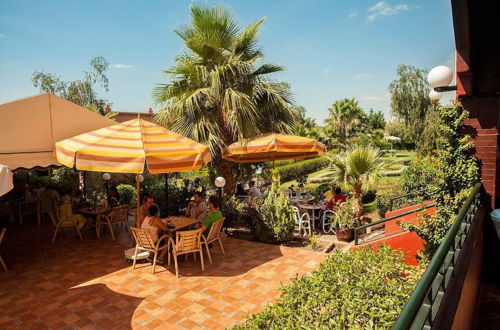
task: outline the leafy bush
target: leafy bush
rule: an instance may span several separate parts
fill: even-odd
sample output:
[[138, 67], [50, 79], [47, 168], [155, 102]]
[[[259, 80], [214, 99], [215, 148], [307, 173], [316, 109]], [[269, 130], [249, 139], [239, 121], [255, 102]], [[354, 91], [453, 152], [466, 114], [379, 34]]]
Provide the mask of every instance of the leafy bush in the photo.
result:
[[[70, 190], [77, 190], [79, 187], [79, 183], [78, 172], [74, 169], [63, 166], [63, 167], [53, 170], [48, 184], [53, 185], [60, 194], [66, 192]], [[89, 190], [88, 187], [87, 185], [87, 190]]]
[[295, 226], [294, 215], [294, 210], [288, 199], [280, 189], [280, 182], [279, 175], [275, 172], [273, 175], [273, 181], [268, 195], [263, 204], [257, 207], [260, 216], [255, 218], [255, 236], [262, 241], [272, 243], [281, 243], [289, 241], [293, 236]]
[[421, 275], [423, 268], [404, 264], [404, 252], [391, 250], [389, 246], [382, 246], [377, 252], [370, 247], [353, 250], [344, 253], [336, 251], [321, 264], [318, 269], [313, 271], [311, 275], [295, 278], [288, 286], [282, 287], [282, 295], [274, 305], [267, 306], [263, 312], [253, 315], [245, 322], [234, 327], [237, 329], [358, 329], [389, 328], [393, 326]]
[[331, 185], [332, 184], [322, 184], [316, 188], [313, 193], [314, 198], [318, 201], [323, 200], [324, 198], [324, 194], [332, 188]]
[[237, 228], [243, 225], [243, 216], [245, 212], [246, 204], [238, 200], [234, 195], [229, 198], [223, 198], [223, 202], [221, 206], [221, 211], [225, 218], [225, 226], [232, 228]]
[[119, 184], [117, 187], [118, 192], [120, 196], [120, 200], [121, 204], [128, 205], [132, 206], [133, 208], [136, 204], [136, 190], [134, 186], [129, 184]]
[[335, 225], [337, 229], [344, 230], [353, 229], [360, 225], [360, 218], [356, 214], [355, 206], [355, 202], [353, 198], [349, 198], [346, 202], [338, 207], [336, 211], [336, 215], [334, 218]]
[[[307, 175], [313, 172], [320, 170], [324, 168], [329, 164], [329, 160], [323, 157], [314, 158], [305, 160], [297, 161], [281, 166], [276, 167], [277, 172], [283, 181], [296, 180], [305, 177], [307, 178]], [[327, 153], [329, 154], [333, 154], [337, 152], [337, 150], [332, 150]]]
[[381, 219], [386, 217], [385, 216], [386, 212], [390, 211], [390, 196], [382, 195], [376, 197], [378, 213]]
[[370, 189], [372, 190], [368, 190], [364, 195], [363, 193], [362, 199], [362, 203], [365, 204], [371, 203], [371, 202], [375, 201], [377, 195], [377, 191], [373, 189]]

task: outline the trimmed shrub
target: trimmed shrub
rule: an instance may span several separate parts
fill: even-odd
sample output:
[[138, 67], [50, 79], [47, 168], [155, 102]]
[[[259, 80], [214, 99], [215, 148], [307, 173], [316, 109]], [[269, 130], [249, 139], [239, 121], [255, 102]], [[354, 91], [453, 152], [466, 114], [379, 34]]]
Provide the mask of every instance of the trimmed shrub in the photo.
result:
[[374, 251], [371, 247], [354, 250], [344, 253], [336, 251], [329, 257], [309, 276], [297, 277], [287, 286], [281, 288], [282, 292], [281, 296], [274, 305], [267, 306], [263, 312], [253, 315], [245, 322], [233, 328], [238, 329], [295, 329], [299, 328], [308, 329], [387, 329], [393, 326], [421, 275], [423, 271], [422, 267], [411, 266], [404, 263], [404, 255], [402, 251], [395, 251], [387, 246], [382, 246], [378, 251]]
[[[285, 165], [276, 167], [276, 171], [284, 182], [292, 180], [296, 180], [303, 177], [307, 177], [307, 175], [313, 172], [320, 170], [324, 168], [329, 164], [329, 160], [324, 157], [318, 157], [316, 158], [308, 159], [300, 161], [296, 161]], [[327, 153], [332, 154], [337, 152], [337, 150], [332, 150]]]

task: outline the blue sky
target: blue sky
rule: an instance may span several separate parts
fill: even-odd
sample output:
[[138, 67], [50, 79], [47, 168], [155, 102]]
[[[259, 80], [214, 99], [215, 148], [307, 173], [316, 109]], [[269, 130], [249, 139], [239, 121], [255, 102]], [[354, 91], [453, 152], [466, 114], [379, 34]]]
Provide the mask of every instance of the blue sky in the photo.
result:
[[[265, 61], [284, 65], [288, 71], [274, 75], [275, 79], [290, 82], [297, 104], [306, 107], [308, 114], [321, 124], [328, 114], [327, 109], [335, 100], [346, 97], [355, 97], [365, 109], [381, 110], [390, 118], [390, 103], [387, 86], [395, 77], [397, 64], [409, 64], [428, 69], [441, 64], [454, 65], [454, 44], [450, 0], [393, 0], [379, 1], [357, 0], [229, 0], [223, 1], [206, 1], [210, 4], [223, 4], [230, 7], [243, 26], [263, 17], [267, 17], [260, 35], [260, 46], [264, 49]], [[127, 111], [143, 111], [152, 105], [151, 93], [155, 84], [167, 81], [161, 72], [172, 65], [175, 57], [183, 51], [183, 45], [173, 30], [189, 20], [189, 0], [151, 1], [98, 1], [94, 0], [66, 1], [46, 0], [42, 1], [0, 0], [0, 103], [37, 94], [38, 90], [32, 86], [31, 74], [36, 70], [54, 73], [66, 80], [80, 79], [90, 58], [99, 55], [107, 59], [111, 65], [109, 71], [110, 91], [99, 95], [112, 102], [114, 110]]]

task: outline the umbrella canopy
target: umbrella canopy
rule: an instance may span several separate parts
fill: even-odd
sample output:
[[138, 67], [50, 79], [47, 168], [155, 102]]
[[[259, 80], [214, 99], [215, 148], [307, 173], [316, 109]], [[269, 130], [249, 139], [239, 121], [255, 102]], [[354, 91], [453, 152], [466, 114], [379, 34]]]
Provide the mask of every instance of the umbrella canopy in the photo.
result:
[[325, 153], [326, 147], [314, 139], [298, 136], [273, 133], [255, 139], [237, 142], [223, 149], [223, 158], [235, 162], [244, 163], [268, 161], [307, 158], [320, 156]]
[[4, 195], [12, 189], [13, 189], [13, 175], [8, 166], [2, 165], [0, 163], [0, 196]]
[[138, 118], [79, 135], [56, 143], [56, 157], [59, 162], [69, 167], [75, 167], [80, 170], [104, 172], [143, 173], [145, 163], [149, 172], [155, 174], [200, 169], [203, 164], [211, 161], [209, 149], [205, 146], [153, 123]]
[[112, 125], [116, 122], [55, 95], [51, 94], [42, 94], [7, 103], [0, 104], [0, 162], [13, 170], [20, 168], [29, 169], [38, 167], [61, 166], [54, 156], [54, 142], [87, 132]]

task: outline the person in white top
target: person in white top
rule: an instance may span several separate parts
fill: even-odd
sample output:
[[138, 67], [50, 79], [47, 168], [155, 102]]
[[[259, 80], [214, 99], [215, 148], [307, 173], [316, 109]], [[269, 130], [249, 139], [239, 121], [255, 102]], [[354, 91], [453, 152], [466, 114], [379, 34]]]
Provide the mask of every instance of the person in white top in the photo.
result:
[[249, 188], [248, 196], [252, 197], [253, 198], [259, 198], [263, 196], [257, 187], [255, 187], [255, 181], [251, 180], [250, 182], [249, 180], [249, 184], [250, 190]]
[[[155, 244], [158, 240], [158, 231], [159, 229], [166, 232], [168, 229], [166, 225], [161, 221], [159, 214], [159, 209], [157, 205], [153, 205], [149, 207], [149, 216], [145, 217], [141, 225], [141, 229], [148, 229]], [[163, 249], [159, 256], [161, 260], [166, 253], [168, 249]]]

